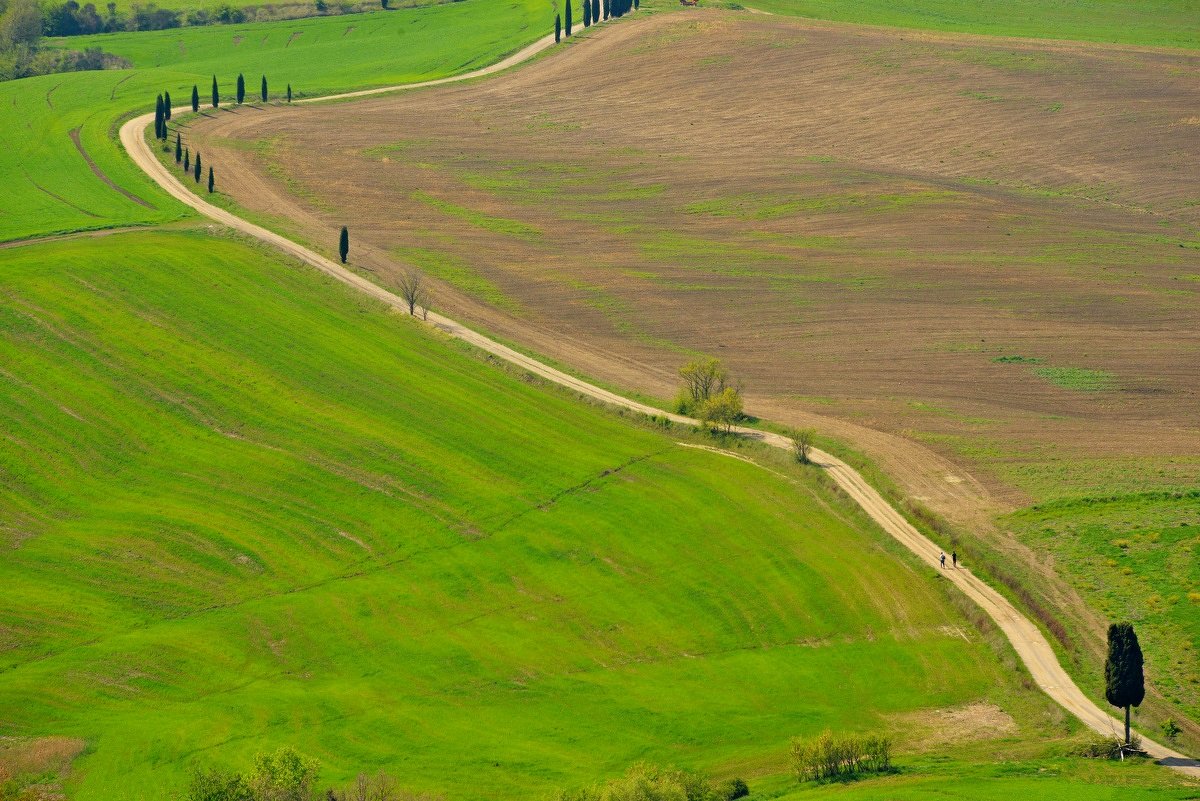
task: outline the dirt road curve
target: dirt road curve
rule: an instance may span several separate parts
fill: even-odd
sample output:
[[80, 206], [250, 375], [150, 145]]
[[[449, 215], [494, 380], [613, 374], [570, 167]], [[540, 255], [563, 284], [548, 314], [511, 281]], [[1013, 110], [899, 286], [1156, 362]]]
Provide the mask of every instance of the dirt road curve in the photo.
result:
[[[1007, 600], [965, 568], [946, 569], [946, 577], [989, 614], [1004, 633], [1036, 681], [1049, 696], [1095, 731], [1106, 735], [1120, 731], [1122, 723], [1099, 708], [1073, 683], [1039, 629]], [[186, 188], [154, 155], [143, 134], [152, 121], [152, 113], [128, 121], [120, 130], [120, 141], [135, 162], [169, 194], [209, 218], [262, 241], [401, 312], [408, 309], [400, 297], [312, 251], [280, 235], [242, 219], [207, 202]], [[813, 451], [814, 459], [882, 528], [928, 564], [936, 564], [942, 549], [920, 533], [850, 466], [825, 452]], [[496, 342], [448, 318], [431, 312], [427, 322], [439, 329], [541, 377], [608, 404], [649, 415], [665, 416], [663, 411], [623, 397], [562, 372]], [[555, 44], [552, 35], [489, 67], [454, 77], [419, 83], [360, 91], [303, 101], [316, 102], [343, 99], [473, 79], [514, 66]], [[1153, 741], [1143, 740], [1145, 749], [1163, 764], [1200, 778], [1200, 763]], [[738, 427], [738, 433], [777, 448], [791, 449], [791, 441], [779, 435]], [[679, 415], [666, 414], [673, 422], [697, 426], [699, 421]]]

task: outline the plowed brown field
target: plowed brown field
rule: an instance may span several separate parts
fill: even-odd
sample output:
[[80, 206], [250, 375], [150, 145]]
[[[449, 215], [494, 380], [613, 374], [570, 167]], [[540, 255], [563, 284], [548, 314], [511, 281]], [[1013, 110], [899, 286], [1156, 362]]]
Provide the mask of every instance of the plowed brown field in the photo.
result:
[[981, 525], [997, 511], [1041, 499], [1117, 489], [1195, 484], [1200, 473], [1200, 169], [1200, 55], [1144, 49], [935, 35], [717, 12], [688, 12], [622, 20], [597, 38], [577, 37], [534, 65], [477, 83], [424, 90], [334, 106], [243, 108], [194, 128], [192, 139], [234, 199], [306, 241], [332, 248], [341, 223], [353, 231], [352, 262], [394, 287], [397, 272], [414, 265], [439, 278], [438, 307], [614, 384], [661, 396], [674, 393], [676, 367], [695, 352], [721, 356], [744, 382], [751, 412], [785, 422], [811, 422], [868, 450], [910, 492], [958, 522]]

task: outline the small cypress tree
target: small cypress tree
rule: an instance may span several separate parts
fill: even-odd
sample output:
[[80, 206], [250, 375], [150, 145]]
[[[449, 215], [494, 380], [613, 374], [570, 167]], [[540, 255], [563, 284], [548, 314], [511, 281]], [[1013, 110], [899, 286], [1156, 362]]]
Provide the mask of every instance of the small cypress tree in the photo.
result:
[[181, 142], [181, 135], [177, 130], [177, 135], [175, 153], [175, 159], [177, 164], [181, 162], [183, 157], [183, 152]]
[[339, 244], [339, 254], [342, 264], [346, 263], [349, 251], [349, 238], [348, 229], [344, 226], [343, 226], [340, 233]]
[[600, 20], [600, 0], [591, 0], [591, 14], [593, 22], [598, 23]]
[[381, 0], [381, 5], [384, 10], [388, 10], [389, 8], [389, 4], [390, 0]]
[[201, 154], [198, 152], [195, 158], [193, 169], [195, 183], [200, 183], [202, 166], [201, 159]]
[[1111, 624], [1108, 631], [1108, 653], [1105, 665], [1105, 697], [1112, 706], [1125, 708], [1125, 743], [1130, 745], [1130, 706], [1140, 706], [1145, 694], [1142, 652], [1132, 623]]
[[244, 76], [240, 73], [238, 74], [236, 85], [236, 101], [239, 105], [243, 103], [245, 96], [245, 85]]
[[155, 127], [155, 139], [162, 139], [163, 122], [163, 99], [161, 93], [156, 97], [155, 119], [154, 123]]
[[555, 42], [558, 43], [561, 41], [561, 17], [556, 14], [555, 21]]
[[214, 181], [214, 177], [213, 168], [210, 166], [208, 170], [208, 193], [213, 193], [215, 184]]
[[268, 102], [268, 84], [265, 75], [263, 75], [261, 81], [261, 99], [263, 103]]
[[571, 0], [566, 0], [565, 17], [565, 36], [570, 37], [572, 33], [573, 21], [573, 16]]
[[292, 101], [292, 89], [289, 82], [287, 86], [287, 102], [290, 104]]
[[591, 16], [591, 0], [583, 0], [583, 7], [584, 13], [583, 20], [585, 29], [591, 26], [592, 21]]
[[169, 91], [164, 92], [164, 120], [170, 121], [172, 115], [172, 105]]
[[192, 96], [192, 109], [194, 113], [198, 112], [200, 103], [197, 85], [193, 85]]
[[218, 85], [216, 76], [214, 74], [212, 81], [212, 100], [211, 104], [214, 109], [219, 107], [219, 101], [220, 103]]
[[183, 169], [185, 173], [190, 171], [190, 154], [189, 150], [185, 148], [184, 152], [183, 161]]

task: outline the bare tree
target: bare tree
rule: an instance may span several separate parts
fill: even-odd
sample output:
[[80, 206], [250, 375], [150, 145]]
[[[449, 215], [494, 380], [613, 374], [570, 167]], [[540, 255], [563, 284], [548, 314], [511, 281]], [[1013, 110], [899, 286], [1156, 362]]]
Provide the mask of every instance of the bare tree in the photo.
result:
[[410, 315], [415, 315], [418, 306], [424, 307], [427, 302], [428, 292], [424, 284], [422, 275], [419, 271], [412, 270], [404, 273], [401, 277], [399, 285], [400, 293], [408, 307]]
[[812, 444], [816, 434], [815, 430], [810, 428], [804, 429], [793, 429], [789, 434], [790, 439], [791, 438], [796, 459], [800, 464], [808, 464], [810, 460], [810, 452]]

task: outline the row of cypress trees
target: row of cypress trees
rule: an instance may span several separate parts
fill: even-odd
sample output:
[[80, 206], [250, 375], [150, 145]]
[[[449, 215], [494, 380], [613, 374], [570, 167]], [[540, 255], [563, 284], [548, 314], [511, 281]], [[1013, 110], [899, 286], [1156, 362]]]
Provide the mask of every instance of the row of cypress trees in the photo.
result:
[[[640, 7], [640, 0], [582, 0], [583, 8], [583, 23], [585, 28], [590, 27], [593, 22], [599, 22], [602, 17], [605, 21], [611, 17], [620, 17]], [[573, 23], [573, 9], [571, 0], [566, 0], [565, 11], [565, 26], [564, 15], [555, 15], [555, 41], [560, 42], [564, 34], [568, 37], [572, 35]]]
[[[244, 74], [238, 74], [236, 84], [236, 103], [241, 104], [245, 101], [246, 90]], [[214, 75], [212, 79], [211, 94], [211, 108], [219, 108], [221, 99], [217, 77]], [[191, 96], [192, 112], [199, 112], [200, 104], [200, 96], [197, 84], [193, 86]], [[264, 74], [261, 78], [260, 91], [260, 100], [265, 103], [269, 101], [268, 82]], [[286, 89], [286, 101], [291, 104], [293, 93], [289, 82]], [[164, 97], [167, 105], [166, 119], [170, 119], [169, 94]]]

